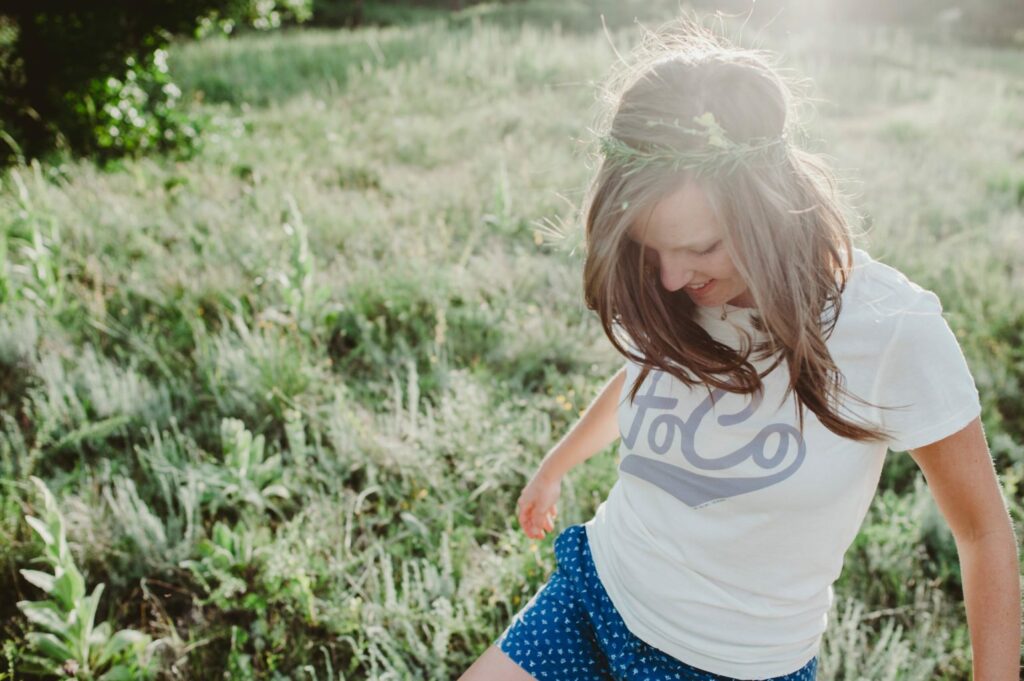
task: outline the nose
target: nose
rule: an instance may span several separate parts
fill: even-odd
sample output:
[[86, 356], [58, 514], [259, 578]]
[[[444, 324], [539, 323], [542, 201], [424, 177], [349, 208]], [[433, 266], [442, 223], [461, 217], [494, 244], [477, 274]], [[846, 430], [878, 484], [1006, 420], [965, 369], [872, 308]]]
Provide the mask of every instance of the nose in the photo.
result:
[[694, 275], [693, 270], [684, 263], [678, 262], [672, 262], [662, 256], [659, 260], [659, 275], [661, 284], [666, 291], [674, 292], [682, 288], [690, 283], [694, 280]]

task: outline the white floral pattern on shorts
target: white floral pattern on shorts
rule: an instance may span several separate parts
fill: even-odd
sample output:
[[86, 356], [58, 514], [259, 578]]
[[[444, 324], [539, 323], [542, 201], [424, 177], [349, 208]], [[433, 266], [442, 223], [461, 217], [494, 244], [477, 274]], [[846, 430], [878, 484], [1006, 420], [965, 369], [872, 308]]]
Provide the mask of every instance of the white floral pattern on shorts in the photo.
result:
[[[555, 539], [554, 546], [557, 567], [547, 582], [520, 610], [495, 642], [514, 662], [540, 681], [738, 681], [732, 678], [693, 667], [648, 644], [631, 633], [612, 604], [598, 577], [592, 559], [584, 525], [579, 524], [566, 527]], [[787, 675], [768, 678], [762, 681], [815, 681], [818, 662], [816, 655], [804, 667]]]

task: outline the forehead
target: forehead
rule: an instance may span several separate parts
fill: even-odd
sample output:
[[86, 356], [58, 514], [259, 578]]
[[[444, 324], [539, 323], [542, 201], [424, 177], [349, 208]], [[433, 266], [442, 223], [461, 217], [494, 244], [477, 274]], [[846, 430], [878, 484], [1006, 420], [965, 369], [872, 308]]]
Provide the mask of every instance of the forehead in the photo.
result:
[[686, 247], [698, 245], [719, 234], [718, 221], [703, 189], [695, 182], [689, 181], [659, 200], [647, 215], [645, 224], [642, 218], [637, 220], [630, 227], [628, 235], [633, 241], [655, 247]]

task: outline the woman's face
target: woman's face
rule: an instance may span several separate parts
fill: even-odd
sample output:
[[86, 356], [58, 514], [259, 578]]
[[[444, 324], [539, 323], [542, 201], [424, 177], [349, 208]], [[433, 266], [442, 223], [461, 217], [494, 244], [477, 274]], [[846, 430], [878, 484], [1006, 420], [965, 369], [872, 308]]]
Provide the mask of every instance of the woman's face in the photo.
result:
[[[711, 307], [727, 304], [742, 307], [754, 307], [755, 303], [726, 249], [725, 235], [712, 210], [703, 191], [696, 182], [690, 181], [658, 202], [650, 214], [645, 233], [641, 233], [643, 226], [633, 225], [628, 236], [639, 245], [645, 245], [648, 267], [658, 275], [665, 290], [673, 292], [683, 288], [696, 305]], [[707, 284], [703, 289], [694, 289], [698, 284]]]

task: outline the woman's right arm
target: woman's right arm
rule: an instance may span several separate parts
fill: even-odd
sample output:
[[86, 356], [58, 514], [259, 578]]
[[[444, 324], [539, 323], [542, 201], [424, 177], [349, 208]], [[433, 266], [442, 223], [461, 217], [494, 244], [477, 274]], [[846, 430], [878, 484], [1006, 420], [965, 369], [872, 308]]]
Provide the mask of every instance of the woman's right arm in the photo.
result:
[[607, 383], [578, 421], [556, 446], [552, 448], [542, 461], [537, 474], [552, 479], [560, 479], [575, 466], [590, 458], [616, 440], [620, 435], [617, 416], [618, 401], [626, 378], [626, 368], [624, 365]]
[[518, 518], [525, 532], [532, 538], [543, 539], [545, 531], [553, 531], [562, 477], [576, 465], [590, 458], [619, 437], [617, 413], [618, 399], [623, 387], [626, 375], [625, 366], [606, 383], [604, 388], [565, 437], [545, 456], [533, 477], [525, 487], [517, 500]]

